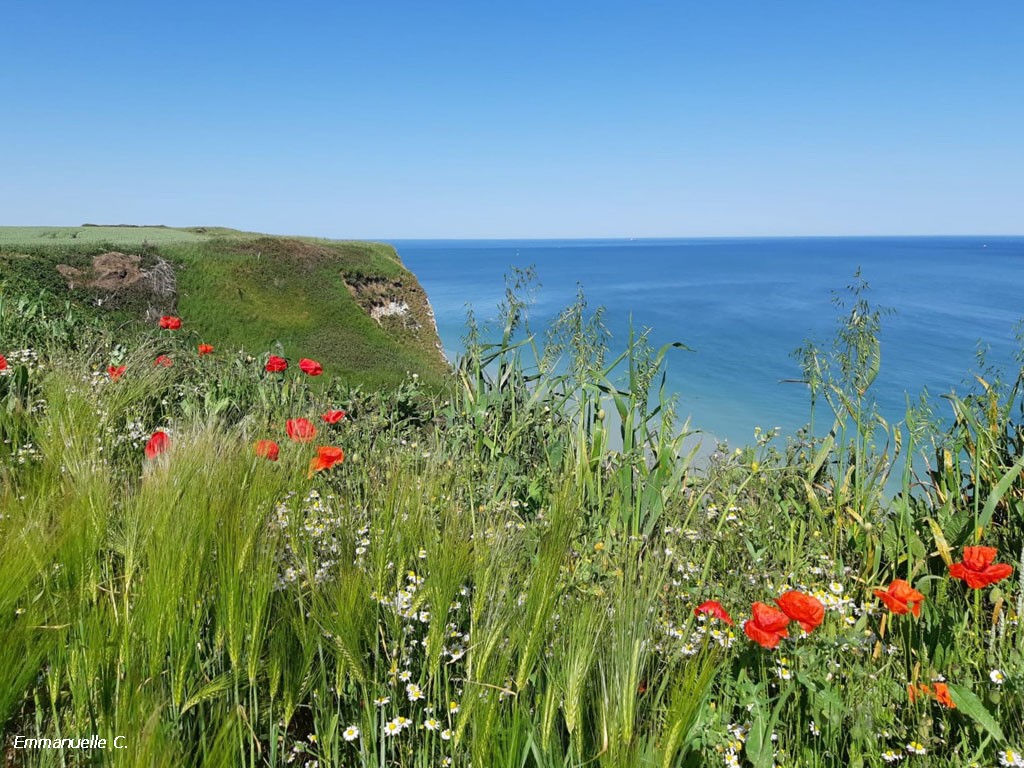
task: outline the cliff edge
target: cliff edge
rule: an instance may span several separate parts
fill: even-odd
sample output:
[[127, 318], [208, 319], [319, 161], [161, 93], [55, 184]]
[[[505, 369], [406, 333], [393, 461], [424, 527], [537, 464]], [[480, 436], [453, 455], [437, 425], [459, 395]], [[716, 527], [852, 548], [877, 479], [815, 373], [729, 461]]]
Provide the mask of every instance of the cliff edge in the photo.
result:
[[212, 227], [184, 228], [86, 225], [82, 227], [0, 227], [0, 290], [12, 294], [48, 296], [58, 304], [71, 301], [117, 324], [149, 323], [164, 313], [185, 316], [198, 337], [217, 338], [220, 344], [251, 352], [314, 357], [352, 383], [371, 387], [393, 385], [415, 372], [424, 384], [442, 386], [451, 371], [443, 355], [427, 294], [391, 246], [379, 243], [273, 236]]

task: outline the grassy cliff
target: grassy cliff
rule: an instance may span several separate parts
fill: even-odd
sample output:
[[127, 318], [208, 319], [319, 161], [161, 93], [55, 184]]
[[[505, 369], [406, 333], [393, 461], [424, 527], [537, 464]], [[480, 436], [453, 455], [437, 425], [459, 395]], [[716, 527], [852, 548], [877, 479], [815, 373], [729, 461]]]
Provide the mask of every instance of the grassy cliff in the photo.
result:
[[414, 275], [404, 267], [393, 248], [383, 244], [262, 235], [221, 228], [86, 226], [80, 227], [0, 227], [0, 281], [11, 295], [45, 295], [55, 308], [70, 302], [97, 321], [120, 324], [127, 332], [166, 313], [182, 316], [197, 343], [215, 339], [223, 349], [244, 349], [254, 355], [269, 352], [291, 358], [310, 357], [323, 363], [326, 377], [339, 376], [349, 382], [370, 387], [390, 386], [416, 372], [427, 385], [439, 386], [448, 375], [427, 298]]

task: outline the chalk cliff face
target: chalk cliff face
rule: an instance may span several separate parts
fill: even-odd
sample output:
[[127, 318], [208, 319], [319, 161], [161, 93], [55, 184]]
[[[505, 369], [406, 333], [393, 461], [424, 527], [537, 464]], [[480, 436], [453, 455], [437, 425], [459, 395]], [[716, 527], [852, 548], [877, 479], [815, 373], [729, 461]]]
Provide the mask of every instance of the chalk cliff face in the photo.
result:
[[383, 328], [414, 333], [424, 344], [433, 345], [444, 362], [443, 346], [440, 341], [433, 310], [426, 293], [413, 273], [407, 272], [396, 277], [389, 278], [356, 276], [346, 280], [346, 286], [357, 303]]
[[355, 383], [373, 386], [396, 383], [415, 372], [423, 383], [442, 385], [450, 373], [427, 294], [390, 245], [262, 235], [215, 228], [91, 227], [87, 228], [0, 228], [0, 274], [13, 275], [20, 290], [48, 290], [61, 300], [71, 299], [101, 316], [109, 312], [118, 324], [132, 319], [147, 323], [165, 313], [189, 318], [189, 327], [229, 348], [315, 357]]

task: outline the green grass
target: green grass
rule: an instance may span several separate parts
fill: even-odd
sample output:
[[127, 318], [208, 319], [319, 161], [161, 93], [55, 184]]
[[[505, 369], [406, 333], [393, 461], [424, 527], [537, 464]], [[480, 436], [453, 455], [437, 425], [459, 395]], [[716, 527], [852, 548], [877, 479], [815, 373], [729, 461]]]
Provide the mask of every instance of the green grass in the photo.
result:
[[[815, 389], [837, 426], [831, 439], [761, 434], [754, 443], [695, 472], [668, 400], [655, 386], [662, 357], [638, 338], [617, 358], [601, 346], [599, 319], [584, 316], [582, 303], [564, 313], [538, 370], [514, 295], [508, 296], [505, 337], [496, 345], [472, 345], [458, 370], [459, 386], [441, 401], [414, 379], [386, 391], [354, 390], [336, 378], [317, 387], [295, 370], [273, 376], [211, 335], [222, 354], [198, 358], [181, 336], [138, 337], [122, 348], [118, 333], [73, 311], [49, 314], [35, 298], [0, 294], [0, 339], [22, 333], [0, 380], [0, 731], [30, 737], [124, 736], [128, 749], [95, 752], [89, 764], [137, 766], [308, 766], [469, 767], [886, 766], [889, 750], [913, 766], [1003, 765], [1024, 743], [1024, 486], [1020, 485], [1024, 391], [1019, 375], [951, 398], [959, 419], [943, 429], [919, 407], [894, 426], [877, 420], [871, 396], [875, 335], [861, 324], [876, 315], [860, 293], [831, 346], [806, 350]], [[774, 651], [753, 643], [740, 628], [756, 601], [769, 604], [790, 588], [818, 596], [825, 608], [822, 624], [805, 636], [794, 623]], [[980, 591], [950, 578], [947, 565], [978, 541], [993, 546], [1015, 574]], [[907, 579], [925, 595], [921, 617], [891, 614], [873, 594], [896, 578]], [[8, 750], [7, 759], [24, 766], [78, 765], [91, 758], [70, 751]], [[932, 474], [906, 473], [895, 498], [883, 492], [898, 452], [921, 452]], [[299, 416], [317, 422], [318, 438], [309, 445], [288, 440], [284, 421]], [[345, 463], [309, 476], [316, 445], [344, 447]], [[906, 690], [945, 677], [955, 709]], [[171, 450], [147, 460], [142, 447], [157, 428], [171, 434]], [[722, 602], [736, 626], [693, 615], [700, 602]], [[256, 457], [252, 443], [265, 438], [282, 444], [277, 463]], [[225, 250], [224, 270], [253, 266], [244, 254]], [[116, 382], [101, 372], [113, 353], [127, 370]], [[328, 408], [345, 408], [347, 418], [331, 427], [316, 418]], [[178, 356], [172, 369], [149, 364], [159, 350]], [[619, 449], [609, 449], [608, 429], [620, 429]], [[255, 269], [251, 287], [275, 276]]]
[[[396, 386], [414, 372], [432, 387], [443, 388], [451, 375], [440, 352], [432, 322], [414, 297], [423, 295], [414, 276], [404, 268], [392, 247], [382, 244], [303, 238], [282, 238], [210, 228], [175, 229], [148, 227], [87, 227], [79, 228], [0, 228], [0, 272], [11, 294], [32, 295], [43, 291], [54, 309], [70, 301], [95, 320], [123, 324], [127, 337], [139, 331], [147, 311], [185, 317], [185, 333], [195, 344], [214, 339], [222, 349], [243, 349], [255, 356], [273, 353], [291, 358], [310, 357], [324, 364], [325, 380], [338, 376], [348, 383], [372, 388]], [[94, 255], [117, 248], [142, 255], [144, 269], [163, 259], [173, 264], [177, 279], [177, 296], [160, 302], [147, 295], [128, 294], [113, 296], [93, 290], [68, 291], [55, 266], [59, 264], [88, 268]], [[395, 282], [394, 294], [413, 305], [418, 327], [376, 323], [351, 294], [346, 284], [372, 279]]]
[[58, 245], [69, 246], [85, 246], [97, 244], [108, 244], [124, 247], [133, 246], [138, 247], [145, 243], [156, 245], [185, 242], [193, 242], [205, 240], [209, 235], [184, 229], [161, 227], [132, 227], [86, 226], [82, 227], [0, 227], [0, 247], [32, 248], [38, 246], [48, 247]]

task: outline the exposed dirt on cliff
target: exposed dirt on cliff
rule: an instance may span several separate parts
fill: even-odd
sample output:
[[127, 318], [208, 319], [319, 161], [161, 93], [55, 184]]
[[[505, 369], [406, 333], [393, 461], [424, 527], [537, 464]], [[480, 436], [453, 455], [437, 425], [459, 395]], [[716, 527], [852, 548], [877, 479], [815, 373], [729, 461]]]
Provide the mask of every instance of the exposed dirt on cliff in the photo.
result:
[[174, 270], [170, 263], [160, 258], [147, 269], [142, 268], [142, 256], [113, 251], [93, 256], [91, 266], [78, 268], [65, 264], [56, 265], [56, 269], [71, 290], [84, 290], [93, 294], [98, 305], [106, 304], [112, 307], [142, 304], [145, 308], [145, 314], [149, 319], [173, 308], [176, 298], [176, 280]]

